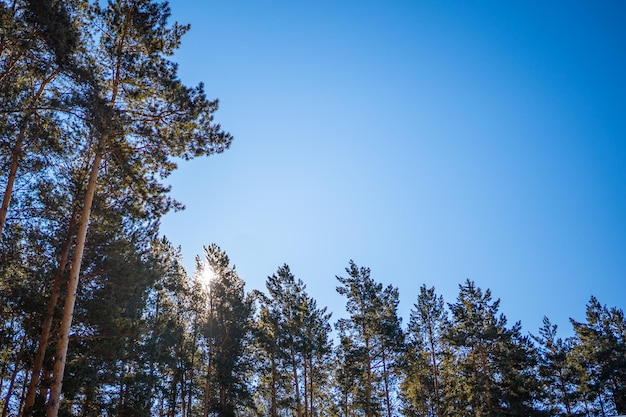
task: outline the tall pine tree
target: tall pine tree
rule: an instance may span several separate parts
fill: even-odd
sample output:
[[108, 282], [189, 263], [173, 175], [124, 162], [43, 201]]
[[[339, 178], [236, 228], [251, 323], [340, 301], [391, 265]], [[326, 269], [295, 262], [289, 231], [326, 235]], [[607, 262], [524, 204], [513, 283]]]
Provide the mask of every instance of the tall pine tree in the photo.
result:
[[400, 320], [397, 315], [398, 293], [394, 287], [388, 286], [383, 289], [383, 285], [374, 281], [371, 277], [369, 268], [359, 267], [351, 260], [345, 277], [336, 277], [341, 285], [336, 290], [347, 299], [346, 305], [349, 318], [341, 319], [336, 324], [340, 337], [343, 362], [339, 365], [342, 369], [343, 378], [347, 378], [345, 387], [351, 390], [342, 394], [345, 399], [350, 398], [351, 404], [343, 404], [339, 407], [367, 417], [384, 415], [391, 416], [394, 412], [395, 403], [392, 392], [393, 374], [397, 367], [397, 361], [403, 349], [403, 335], [400, 326]]
[[237, 415], [237, 409], [250, 405], [250, 395], [246, 379], [247, 371], [247, 354], [251, 329], [251, 319], [252, 299], [244, 292], [244, 282], [238, 275], [225, 252], [216, 245], [212, 244], [204, 248], [204, 258], [198, 262], [198, 274], [202, 274], [204, 269], [208, 270], [213, 278], [209, 284], [207, 314], [204, 333], [207, 345], [203, 416], [212, 415], [222, 417], [231, 417]]
[[614, 410], [616, 414], [626, 414], [626, 322], [623, 311], [614, 307], [608, 308], [602, 305], [593, 295], [587, 305], [586, 314], [587, 321], [584, 323], [571, 320], [578, 340], [574, 349], [574, 353], [579, 364], [582, 364], [580, 373], [585, 390], [590, 401], [608, 399], [608, 404], [604, 406]]
[[576, 415], [578, 386], [572, 354], [573, 344], [572, 339], [563, 339], [557, 336], [557, 326], [551, 323], [548, 318], [544, 316], [542, 326], [539, 330], [539, 336], [532, 336], [537, 343], [539, 354], [539, 366], [538, 371], [550, 415], [568, 417]]
[[306, 417], [323, 414], [329, 412], [330, 392], [328, 385], [330, 374], [329, 363], [332, 350], [330, 338], [330, 314], [326, 312], [326, 308], [317, 308], [317, 302], [307, 294], [305, 284], [291, 273], [289, 266], [285, 264], [273, 275], [267, 278], [266, 285], [268, 296], [260, 296], [260, 314], [256, 325], [259, 351], [258, 359], [264, 366], [260, 376], [259, 389], [265, 394], [257, 399], [268, 415], [281, 415], [288, 412], [297, 416]]
[[519, 322], [508, 328], [506, 318], [503, 314], [498, 315], [499, 300], [493, 301], [490, 290], [483, 291], [468, 279], [461, 287], [456, 303], [449, 305], [452, 314], [451, 326], [447, 335], [449, 350], [442, 365], [442, 378], [446, 387], [444, 394], [444, 415], [453, 416], [530, 416], [541, 415], [538, 404], [540, 394], [536, 371], [536, 355], [533, 347], [528, 338], [521, 335], [521, 326]]
[[443, 358], [445, 340], [443, 340], [449, 325], [447, 313], [442, 296], [437, 296], [434, 287], [428, 288], [422, 284], [416, 303], [410, 313], [410, 318], [408, 328], [408, 341], [404, 380], [402, 386], [403, 396], [407, 403], [405, 411], [406, 415], [423, 416], [442, 416], [442, 393], [443, 389], [440, 372], [441, 363]]

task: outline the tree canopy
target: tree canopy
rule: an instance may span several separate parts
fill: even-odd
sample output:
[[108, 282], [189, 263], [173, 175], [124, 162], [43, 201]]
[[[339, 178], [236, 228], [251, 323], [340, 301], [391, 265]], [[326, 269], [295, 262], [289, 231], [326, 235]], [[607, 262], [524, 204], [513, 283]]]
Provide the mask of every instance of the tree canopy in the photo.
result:
[[0, 2], [0, 157], [2, 200], [0, 215], [0, 399], [1, 416], [272, 416], [316, 417], [321, 416], [606, 416], [626, 413], [626, 321], [622, 310], [590, 297], [585, 321], [571, 320], [574, 336], [563, 340], [547, 317], [537, 334], [524, 334], [520, 323], [509, 324], [489, 289], [482, 289], [472, 279], [460, 284], [457, 299], [447, 304], [434, 288], [421, 287], [405, 326], [398, 312], [401, 293], [384, 274], [349, 261], [344, 274], [336, 276], [336, 292], [345, 299], [345, 312], [331, 312], [309, 294], [306, 285], [286, 263], [265, 279], [265, 289], [249, 290], [224, 249], [213, 243], [205, 247], [192, 274], [184, 269], [180, 251], [159, 230], [160, 218], [183, 205], [171, 198], [163, 181], [183, 161], [226, 151], [234, 138], [214, 120], [219, 101], [207, 98], [203, 85], [188, 86], [181, 83], [173, 56], [190, 26], [171, 22], [168, 2], [145, 0], [112, 0], [105, 2], [78, 0], [14, 0]]

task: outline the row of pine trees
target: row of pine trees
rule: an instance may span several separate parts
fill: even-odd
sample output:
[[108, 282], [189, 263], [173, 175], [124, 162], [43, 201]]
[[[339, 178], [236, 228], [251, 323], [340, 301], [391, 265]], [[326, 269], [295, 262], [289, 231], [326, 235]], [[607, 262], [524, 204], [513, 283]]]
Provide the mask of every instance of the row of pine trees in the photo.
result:
[[[399, 294], [396, 287], [383, 285], [372, 278], [369, 269], [350, 262], [335, 288], [346, 300], [346, 317], [333, 321], [330, 313], [307, 294], [306, 285], [284, 265], [267, 278], [265, 291], [244, 291], [244, 284], [224, 251], [214, 244], [206, 247], [194, 273], [189, 275], [181, 265], [180, 252], [164, 239], [150, 241], [150, 251], [102, 247], [92, 265], [100, 272], [85, 277], [77, 300], [76, 315], [70, 339], [60, 415], [77, 416], [438, 416], [610, 416], [624, 412], [626, 377], [626, 321], [621, 310], [602, 306], [593, 296], [587, 306], [587, 322], [572, 321], [575, 336], [562, 340], [547, 317], [536, 335], [523, 336], [519, 322], [510, 326], [490, 293], [469, 280], [459, 286], [457, 300], [447, 305], [434, 288], [420, 287], [405, 327], [397, 313]], [[0, 366], [0, 390], [3, 415], [22, 415], [42, 320], [45, 294], [22, 275], [18, 280], [5, 266], [1, 274], [4, 304]], [[47, 355], [32, 414], [41, 415], [45, 410], [55, 358]], [[212, 279], [208, 284], [200, 278], [208, 272]]]
[[[202, 86], [188, 87], [179, 80], [173, 56], [189, 26], [169, 22], [170, 10], [166, 2], [150, 0], [1, 0], [0, 7], [0, 185], [0, 405], [2, 416], [361, 416], [607, 416], [626, 412], [626, 324], [622, 311], [590, 299], [585, 323], [572, 322], [575, 337], [561, 339], [548, 319], [534, 337], [522, 334], [520, 323], [508, 325], [496, 300], [470, 280], [460, 285], [457, 300], [447, 305], [433, 288], [422, 287], [405, 326], [397, 313], [398, 289], [375, 282], [367, 268], [351, 263], [337, 279], [337, 290], [346, 300], [345, 318], [333, 320], [329, 311], [306, 293], [306, 286], [284, 265], [267, 279], [265, 290], [245, 292], [244, 283], [220, 247], [209, 245], [191, 275], [181, 266], [180, 252], [159, 234], [159, 218], [182, 205], [168, 197], [162, 180], [176, 168], [176, 162], [225, 151], [233, 138], [213, 120], [219, 102], [207, 99]], [[206, 273], [214, 278], [207, 286], [197, 278]]]

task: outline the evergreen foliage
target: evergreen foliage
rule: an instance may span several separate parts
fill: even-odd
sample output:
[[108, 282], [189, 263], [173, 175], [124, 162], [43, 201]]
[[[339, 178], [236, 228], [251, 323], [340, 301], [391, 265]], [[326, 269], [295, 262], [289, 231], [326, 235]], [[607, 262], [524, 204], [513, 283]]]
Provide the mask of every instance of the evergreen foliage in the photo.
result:
[[404, 414], [411, 416], [441, 416], [443, 391], [440, 368], [443, 359], [445, 343], [444, 337], [449, 330], [449, 323], [443, 297], [436, 295], [434, 287], [428, 288], [422, 284], [417, 301], [410, 313], [410, 319], [408, 327], [408, 335], [405, 364], [405, 377], [401, 387], [405, 401]]
[[347, 391], [342, 393], [343, 401], [340, 408], [344, 410], [346, 415], [363, 415], [367, 417], [383, 415], [392, 416], [395, 412], [395, 403], [391, 392], [395, 383], [394, 376], [404, 344], [404, 337], [397, 312], [399, 297], [397, 289], [391, 286], [384, 287], [371, 278], [369, 268], [358, 266], [352, 260], [346, 270], [348, 277], [336, 277], [341, 284], [336, 290], [347, 299], [346, 308], [350, 318], [339, 320], [336, 325], [341, 342], [340, 347], [343, 360], [341, 373], [352, 376], [345, 387]]
[[330, 393], [327, 389], [329, 383], [332, 346], [330, 338], [330, 314], [326, 312], [326, 308], [318, 308], [316, 301], [307, 294], [305, 284], [291, 273], [289, 266], [285, 264], [278, 269], [277, 273], [267, 278], [266, 285], [268, 296], [258, 294], [259, 310], [255, 334], [257, 348], [255, 362], [260, 367], [256, 401], [263, 415], [274, 416], [288, 414], [303, 417], [322, 415], [329, 415]]
[[571, 320], [577, 337], [577, 342], [573, 349], [573, 355], [578, 366], [578, 371], [581, 382], [581, 388], [587, 401], [592, 404], [598, 404], [601, 412], [613, 412], [618, 415], [626, 414], [626, 322], [623, 311], [616, 308], [609, 308], [602, 306], [598, 300], [592, 296], [586, 308], [587, 322], [583, 323]]
[[216, 244], [204, 248], [205, 257], [204, 264], [198, 259], [198, 274], [205, 268], [212, 272], [213, 278], [209, 284], [207, 298], [206, 317], [202, 331], [202, 335], [206, 345], [204, 358], [206, 366], [204, 392], [204, 416], [213, 415], [223, 417], [235, 416], [237, 409], [250, 404], [250, 394], [245, 383], [247, 361], [244, 354], [249, 343], [250, 319], [252, 300], [244, 293], [244, 283], [230, 264], [228, 256]]
[[331, 328], [331, 313], [307, 293], [305, 283], [295, 277], [286, 263], [267, 279], [265, 291], [248, 291], [226, 253], [214, 243], [205, 248], [192, 275], [183, 268], [180, 250], [159, 234], [159, 220], [167, 211], [183, 207], [171, 198], [162, 180], [176, 168], [176, 162], [227, 150], [233, 138], [213, 120], [219, 103], [206, 97], [202, 84], [191, 88], [179, 81], [173, 56], [189, 26], [170, 23], [168, 2], [145, 0], [111, 0], [107, 2], [79, 0], [16, 0], [0, 2], [0, 188], [3, 192], [0, 213], [0, 416], [271, 416], [315, 417], [320, 416], [606, 416], [626, 413], [626, 322], [623, 311], [590, 298], [585, 322], [571, 321], [575, 336], [565, 339], [558, 337], [557, 328], [546, 318], [537, 336], [523, 336], [520, 322], [509, 326], [497, 300], [470, 280], [460, 285], [457, 301], [447, 305], [433, 288], [421, 287], [405, 329], [398, 314], [399, 289], [374, 281], [369, 268], [350, 263], [336, 289], [346, 300], [346, 313]]
[[508, 328], [505, 315], [498, 315], [499, 300], [492, 301], [490, 289], [483, 291], [468, 279], [460, 288], [456, 303], [450, 304], [451, 323], [446, 336], [447, 341], [446, 352], [442, 370], [442, 377], [446, 387], [443, 398], [444, 406], [443, 414], [451, 416], [499, 416], [503, 415], [524, 416], [543, 415], [536, 405], [541, 400], [536, 371], [536, 353], [529, 339], [521, 334], [521, 326], [519, 322]]

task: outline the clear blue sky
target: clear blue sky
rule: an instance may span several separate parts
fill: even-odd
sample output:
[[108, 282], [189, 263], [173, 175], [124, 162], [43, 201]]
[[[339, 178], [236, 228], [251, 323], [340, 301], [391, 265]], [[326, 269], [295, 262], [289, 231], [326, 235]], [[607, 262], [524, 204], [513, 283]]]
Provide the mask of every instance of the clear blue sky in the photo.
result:
[[236, 137], [230, 151], [184, 163], [169, 179], [174, 197], [186, 204], [186, 211], [166, 215], [161, 231], [182, 248], [186, 265], [190, 270], [203, 245], [214, 242], [227, 252], [249, 289], [264, 289], [265, 278], [285, 262], [306, 283], [310, 294], [338, 317], [344, 315], [344, 299], [335, 293], [336, 275], [344, 275], [349, 260], [371, 268], [374, 280], [400, 287], [400, 313], [406, 323], [421, 284], [435, 287], [448, 303], [455, 302], [459, 284], [469, 278], [501, 300], [501, 310], [511, 323], [521, 319], [524, 332], [536, 333], [545, 314], [558, 325], [562, 336], [571, 334], [568, 317], [584, 320], [585, 305], [593, 293], [603, 304], [626, 309], [626, 3], [620, 1], [592, 2], [481, 1], [171, 1], [172, 19], [193, 25], [175, 59], [185, 84], [204, 82], [209, 97], [221, 99], [216, 120]]

